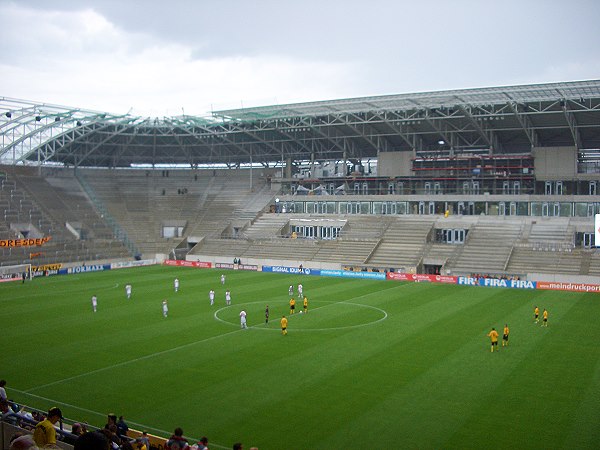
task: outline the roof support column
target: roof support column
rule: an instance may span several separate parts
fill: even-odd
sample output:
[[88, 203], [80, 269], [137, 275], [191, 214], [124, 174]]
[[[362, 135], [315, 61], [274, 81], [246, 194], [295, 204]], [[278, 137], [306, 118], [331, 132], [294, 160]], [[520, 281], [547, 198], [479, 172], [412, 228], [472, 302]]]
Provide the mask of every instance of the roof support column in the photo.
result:
[[570, 130], [575, 146], [578, 150], [582, 148], [582, 143], [581, 138], [578, 127], [577, 121], [574, 115], [569, 108], [567, 102], [563, 99], [560, 103]]

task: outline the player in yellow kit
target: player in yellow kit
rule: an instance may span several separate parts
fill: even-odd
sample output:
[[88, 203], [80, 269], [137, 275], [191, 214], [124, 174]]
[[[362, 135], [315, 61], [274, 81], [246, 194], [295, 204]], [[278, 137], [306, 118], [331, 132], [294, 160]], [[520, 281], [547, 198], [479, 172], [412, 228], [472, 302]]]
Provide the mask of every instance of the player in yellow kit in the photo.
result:
[[307, 313], [308, 311], [308, 300], [306, 296], [305, 296], [303, 300], [303, 309], [304, 313]]
[[486, 335], [491, 338], [491, 352], [494, 352], [494, 347], [497, 347], [498, 341], [498, 337], [499, 335], [495, 328], [492, 328], [490, 332]]
[[290, 315], [295, 313], [295, 304], [296, 302], [294, 298], [291, 298], [289, 303], [290, 305]]
[[539, 308], [536, 306], [535, 305], [534, 312], [534, 319], [535, 323], [538, 323], [539, 321]]
[[287, 335], [287, 328], [288, 320], [284, 315], [281, 320], [281, 323], [282, 335]]
[[547, 327], [548, 313], [549, 312], [545, 309], [544, 308], [543, 315], [543, 321], [542, 326]]
[[503, 335], [502, 346], [508, 346], [509, 340], [509, 328], [507, 324], [505, 324], [505, 326], [503, 330]]

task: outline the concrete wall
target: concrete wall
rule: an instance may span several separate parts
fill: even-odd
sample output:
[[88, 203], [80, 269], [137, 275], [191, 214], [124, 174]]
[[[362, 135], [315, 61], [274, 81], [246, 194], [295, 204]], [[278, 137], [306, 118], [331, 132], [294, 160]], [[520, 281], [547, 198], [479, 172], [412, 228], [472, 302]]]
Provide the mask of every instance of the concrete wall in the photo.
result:
[[[341, 270], [342, 265], [338, 263], [331, 263], [311, 261], [308, 263], [297, 259], [291, 260], [265, 259], [249, 258], [241, 258], [244, 265], [273, 266], [298, 267], [301, 263], [305, 268], [318, 269]], [[229, 264], [233, 264], [233, 257], [228, 256], [224, 257], [211, 255], [190, 255], [186, 256], [186, 261], [201, 262], [209, 262], [213, 264], [220, 263]]]
[[535, 174], [537, 179], [542, 181], [549, 180], [566, 180], [575, 179], [577, 172], [577, 151], [575, 147], [537, 147], [533, 149]]
[[527, 273], [527, 280], [538, 281], [552, 282], [573, 283], [596, 284], [600, 284], [600, 277], [588, 275], [567, 275], [559, 274], [537, 273]]
[[412, 164], [413, 152], [402, 151], [404, 152], [380, 152], [378, 156], [377, 168], [378, 176], [387, 176], [391, 177], [400, 176], [412, 176]]

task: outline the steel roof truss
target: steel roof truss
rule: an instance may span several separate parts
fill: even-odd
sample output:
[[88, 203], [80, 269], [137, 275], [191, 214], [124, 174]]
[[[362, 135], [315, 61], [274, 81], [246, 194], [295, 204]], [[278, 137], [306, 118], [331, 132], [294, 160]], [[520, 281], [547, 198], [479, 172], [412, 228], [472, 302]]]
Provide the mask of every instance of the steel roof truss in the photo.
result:
[[506, 103], [512, 111], [515, 117], [521, 126], [525, 134], [530, 142], [532, 148], [540, 146], [540, 141], [539, 136], [528, 115], [523, 114], [519, 111], [520, 107], [517, 102], [512, 101]]
[[490, 149], [490, 153], [494, 153], [496, 151], [502, 151], [501, 145], [496, 135], [493, 130], [484, 128], [473, 116], [470, 110], [470, 107], [466, 107], [462, 105], [459, 106], [466, 118], [479, 134], [486, 144]]

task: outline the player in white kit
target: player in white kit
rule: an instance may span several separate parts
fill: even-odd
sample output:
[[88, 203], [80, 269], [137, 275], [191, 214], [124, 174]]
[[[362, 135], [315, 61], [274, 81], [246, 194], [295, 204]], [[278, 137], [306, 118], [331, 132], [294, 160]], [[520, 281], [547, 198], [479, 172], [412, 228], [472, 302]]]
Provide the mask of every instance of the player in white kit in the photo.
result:
[[162, 305], [162, 306], [163, 315], [166, 319], [168, 315], [168, 305], [167, 300], [163, 300]]
[[240, 320], [242, 330], [247, 328], [246, 315], [247, 315], [244, 309], [240, 313]]
[[297, 291], [298, 289], [298, 297], [301, 298], [302, 298], [303, 294], [303, 286], [302, 284], [298, 284]]
[[229, 290], [227, 290], [225, 294], [226, 300], [226, 304], [229, 305], [231, 304], [231, 295]]
[[214, 306], [215, 292], [215, 291], [211, 289], [209, 292], [209, 297], [211, 307], [213, 304]]
[[178, 278], [175, 278], [174, 281], [174, 288], [175, 292], [178, 292], [180, 283]]
[[131, 297], [132, 292], [132, 288], [131, 284], [127, 284], [125, 287], [126, 295], [127, 299], [130, 299]]
[[293, 296], [294, 292], [294, 290], [293, 285], [290, 285], [288, 291], [288, 293], [290, 297]]
[[222, 274], [220, 280], [221, 278], [221, 284], [224, 285], [225, 283], [225, 276], [226, 275]]
[[94, 294], [91, 298], [91, 302], [93, 310], [93, 312], [96, 312], [97, 310], [97, 296], [95, 295]]

